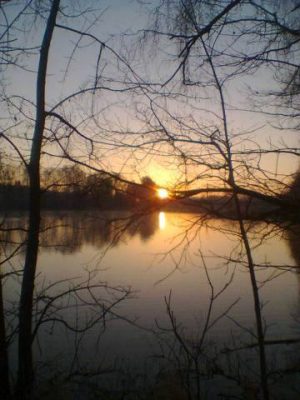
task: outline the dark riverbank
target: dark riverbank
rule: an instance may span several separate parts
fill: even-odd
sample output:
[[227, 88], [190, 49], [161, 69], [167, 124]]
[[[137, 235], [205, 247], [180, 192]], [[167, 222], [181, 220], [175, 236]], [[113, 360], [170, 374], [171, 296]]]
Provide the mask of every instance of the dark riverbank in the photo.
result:
[[[238, 216], [232, 196], [228, 195], [222, 196], [206, 196], [183, 199], [166, 199], [162, 200], [155, 197], [137, 197], [126, 191], [114, 191], [104, 194], [81, 190], [63, 191], [48, 190], [42, 192], [41, 201], [41, 205], [42, 209], [55, 211], [66, 210], [106, 210], [121, 211], [126, 210], [130, 211], [134, 210], [140, 213], [147, 213], [157, 210], [162, 210], [176, 212], [201, 212], [213, 217], [237, 220]], [[290, 220], [296, 222], [300, 221], [299, 209], [295, 203], [295, 207], [280, 207], [262, 200], [244, 196], [240, 196], [240, 207], [243, 218], [253, 220]], [[29, 187], [20, 185], [0, 185], [0, 211], [4, 212], [11, 211], [24, 211], [28, 210], [29, 204]]]

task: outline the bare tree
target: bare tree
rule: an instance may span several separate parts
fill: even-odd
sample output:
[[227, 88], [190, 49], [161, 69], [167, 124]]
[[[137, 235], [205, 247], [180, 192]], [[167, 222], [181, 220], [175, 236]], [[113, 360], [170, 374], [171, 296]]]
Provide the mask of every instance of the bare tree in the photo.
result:
[[[18, 373], [16, 393], [17, 398], [31, 398], [33, 394], [33, 382], [34, 378], [32, 352], [32, 344], [38, 329], [56, 298], [49, 299], [33, 332], [33, 314], [35, 281], [41, 226], [41, 164], [43, 156], [75, 162], [87, 168], [92, 166], [94, 171], [104, 172], [99, 152], [99, 147], [115, 145], [114, 139], [95, 137], [90, 128], [88, 133], [84, 132], [87, 128], [86, 120], [96, 121], [101, 111], [97, 111], [94, 99], [89, 105], [90, 114], [86, 116], [83, 107], [77, 119], [75, 111], [72, 117], [69, 113], [71, 100], [75, 104], [83, 97], [95, 98], [98, 92], [106, 91], [111, 93], [128, 92], [133, 84], [125, 84], [120, 77], [102, 76], [101, 65], [103, 54], [108, 53], [109, 62], [115, 63], [114, 72], [118, 70], [123, 74], [122, 67], [133, 77], [135, 72], [130, 68], [125, 58], [95, 35], [89, 32], [97, 21], [101, 12], [95, 17], [94, 10], [87, 7], [79, 10], [73, 9], [58, 0], [41, 3], [29, 0], [23, 6], [17, 2], [1, 3], [1, 12], [6, 18], [5, 30], [0, 40], [4, 68], [9, 76], [10, 68], [18, 68], [22, 71], [31, 73], [36, 69], [35, 80], [36, 99], [13, 93], [5, 84], [2, 89], [1, 100], [6, 106], [1, 133], [1, 141], [14, 157], [22, 162], [26, 168], [29, 179], [29, 190], [28, 231], [19, 305], [18, 340]], [[85, 39], [97, 47], [95, 71], [92, 80], [84, 87], [77, 88], [50, 105], [46, 90], [48, 78], [50, 53], [53, 46], [55, 31], [60, 31], [78, 38], [65, 68], [65, 77], [71, 67], [74, 55], [80, 47], [80, 42]], [[4, 318], [2, 314], [3, 305], [1, 300], [1, 369], [5, 370], [5, 384], [3, 388], [5, 395], [9, 396], [9, 385]], [[66, 296], [81, 290], [90, 292], [94, 301], [100, 306], [100, 302], [92, 293], [90, 284], [81, 285], [58, 296]], [[79, 139], [78, 146], [85, 146], [87, 151], [81, 154], [73, 150], [74, 135]], [[26, 41], [34, 31], [40, 40], [33, 46], [27, 46]], [[81, 18], [85, 27], [81, 29], [75, 28], [67, 22]], [[98, 316], [98, 320], [104, 318], [108, 309]], [[21, 39], [16, 36], [20, 31], [25, 36]], [[91, 21], [83, 18], [90, 13]], [[26, 66], [27, 57], [32, 58]], [[87, 326], [82, 328], [82, 332], [86, 331]], [[109, 171], [111, 176], [118, 175]], [[26, 132], [32, 128], [32, 134]], [[91, 326], [98, 321], [91, 321]]]
[[[177, 186], [171, 189], [170, 202], [189, 198], [196, 195], [226, 195], [225, 201], [231, 208], [231, 218], [237, 219], [239, 226], [239, 239], [242, 244], [241, 261], [249, 272], [256, 318], [256, 336], [260, 365], [260, 385], [264, 399], [269, 399], [268, 366], [265, 351], [266, 342], [259, 288], [256, 276], [257, 267], [251, 246], [245, 216], [259, 208], [266, 214], [298, 209], [298, 199], [286, 194], [295, 186], [292, 182], [300, 153], [294, 137], [299, 115], [299, 31], [298, 20], [299, 8], [294, 0], [288, 2], [236, 0], [231, 1], [171, 0], [162, 1], [155, 9], [155, 22], [152, 28], [143, 30], [143, 37], [155, 37], [154, 53], [160, 56], [159, 50], [163, 50], [163, 58], [153, 57], [154, 64], [141, 62], [142, 57], [130, 64], [127, 58], [142, 54], [126, 47], [126, 35], [119, 49], [113, 39], [102, 39], [94, 29], [102, 13], [96, 15], [93, 8], [78, 9], [62, 1], [55, 0], [47, 2], [2, 2], [0, 10], [6, 19], [4, 34], [0, 38], [2, 69], [9, 74], [11, 67], [35, 76], [36, 98], [13, 92], [8, 84], [2, 85], [1, 100], [5, 108], [0, 137], [15, 164], [20, 163], [26, 168], [29, 179], [29, 226], [19, 311], [18, 337], [19, 341], [17, 396], [28, 398], [32, 397], [33, 377], [32, 343], [39, 327], [48, 322], [63, 323], [59, 313], [51, 314], [60, 295], [47, 296], [45, 291], [35, 297], [34, 291], [41, 227], [41, 201], [43, 189], [41, 183], [42, 166], [70, 169], [76, 186], [81, 179], [78, 166], [90, 174], [89, 186], [95, 185], [96, 175], [107, 179], [110, 191], [117, 181], [128, 194], [131, 187], [140, 187], [135, 182], [141, 161], [160, 158], [166, 167], [174, 164], [178, 175]], [[56, 80], [52, 78], [51, 52], [60, 40], [76, 40], [63, 67], [64, 73], [57, 75], [67, 86], [57, 97], [51, 89], [57, 90]], [[211, 323], [209, 311], [197, 352], [190, 351], [178, 330], [171, 306], [171, 298], [166, 298], [167, 311], [176, 339], [199, 375], [200, 354], [205, 335]], [[85, 58], [93, 57], [94, 63], [91, 69], [85, 62], [86, 74], [80, 73], [80, 85], [75, 72], [72, 80], [72, 69], [81, 49]], [[152, 178], [142, 181], [141, 193], [155, 197]], [[68, 287], [60, 296], [76, 298], [83, 287]], [[37, 311], [38, 323], [33, 329], [33, 307], [38, 298], [45, 306]], [[6, 349], [5, 326], [0, 324], [1, 348]], [[119, 233], [132, 226], [132, 220], [125, 219]], [[27, 42], [34, 31], [38, 39], [31, 47]], [[211, 288], [211, 308], [216, 296], [208, 274], [208, 281]], [[16, 42], [17, 32], [22, 32], [25, 41]], [[109, 305], [100, 316], [100, 323], [104, 321]], [[97, 309], [103, 303], [92, 296]], [[151, 202], [150, 210], [162, 204]], [[149, 49], [153, 42], [147, 41], [144, 48]], [[89, 293], [91, 287], [89, 281], [84, 287]], [[223, 203], [216, 211], [222, 214]], [[6, 376], [6, 389], [8, 393], [9, 380]], [[50, 186], [61, 185], [59, 179]], [[3, 365], [7, 371], [7, 363], [4, 356]], [[124, 117], [125, 110], [132, 119]], [[199, 399], [199, 386], [196, 390]]]
[[[248, 127], [242, 127], [243, 119], [238, 120], [241, 113], [258, 114], [262, 127], [267, 123], [292, 129], [298, 125], [298, 106], [297, 79], [299, 68], [299, 28], [295, 18], [300, 9], [294, 1], [280, 6], [274, 2], [219, 1], [209, 4], [204, 1], [166, 1], [156, 8], [154, 28], [144, 31], [146, 36], [154, 35], [169, 54], [175, 55], [168, 62], [175, 65], [171, 74], [165, 74], [161, 91], [148, 95], [149, 109], [140, 115], [144, 122], [148, 122], [147, 140], [142, 146], [151, 143], [159, 143], [182, 170], [185, 178], [181, 185], [186, 189], [176, 191], [174, 196], [187, 197], [203, 193], [217, 193], [230, 194], [235, 208], [235, 216], [240, 226], [240, 238], [243, 244], [252, 288], [256, 321], [256, 336], [259, 350], [260, 370], [260, 385], [264, 399], [269, 399], [268, 368], [265, 347], [265, 332], [254, 258], [245, 224], [244, 205], [245, 198], [258, 200], [266, 203], [265, 209], [295, 209], [299, 204], [284, 195], [290, 185], [299, 155], [298, 144], [287, 144], [291, 140], [280, 136], [281, 145], [274, 144], [275, 139], [260, 140], [261, 127], [248, 123]], [[287, 161], [287, 155], [296, 161], [286, 170], [278, 167], [278, 159]], [[175, 336], [179, 337], [172, 312], [168, 301], [168, 311]], [[262, 84], [259, 74], [270, 80], [276, 89]], [[239, 92], [243, 86], [247, 89], [246, 102]], [[286, 98], [293, 107], [286, 108]], [[276, 96], [276, 106], [270, 100]], [[254, 98], [260, 108], [253, 106]], [[182, 342], [183, 351], [186, 345]]]

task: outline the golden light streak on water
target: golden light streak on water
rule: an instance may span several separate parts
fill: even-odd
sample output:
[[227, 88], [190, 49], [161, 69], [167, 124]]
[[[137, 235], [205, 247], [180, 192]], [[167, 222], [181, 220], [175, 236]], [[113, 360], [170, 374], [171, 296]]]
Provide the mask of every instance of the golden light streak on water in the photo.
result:
[[159, 212], [159, 228], [160, 230], [164, 230], [166, 227], [166, 219], [165, 212]]

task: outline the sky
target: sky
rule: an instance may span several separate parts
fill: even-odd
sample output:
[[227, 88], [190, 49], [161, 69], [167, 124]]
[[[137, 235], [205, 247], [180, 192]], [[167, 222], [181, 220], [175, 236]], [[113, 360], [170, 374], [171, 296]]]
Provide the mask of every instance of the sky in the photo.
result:
[[[196, 168], [192, 161], [188, 166], [181, 157], [180, 148], [199, 161], [200, 146], [180, 144], [176, 149], [170, 145], [163, 134], [149, 136], [148, 130], [158, 128], [158, 120], [151, 113], [151, 103], [171, 133], [183, 140], [187, 134], [187, 120], [192, 129], [206, 125], [207, 132], [212, 132], [219, 123], [214, 114], [221, 115], [218, 93], [211, 88], [196, 87], [190, 91], [183, 89], [176, 80], [166, 88], [160, 88], [160, 92], [155, 92], [157, 86], [153, 85], [149, 91], [140, 88], [132, 92], [124, 91], [123, 77], [133, 87], [137, 82], [163, 81], [174, 69], [179, 60], [173, 57], [178, 49], [170, 40], [139, 42], [140, 32], [151, 20], [149, 11], [157, 5], [156, 1], [139, 2], [131, 0], [100, 1], [100, 18], [95, 19], [99, 5], [97, 1], [83, 2], [88, 11], [84, 17], [60, 18], [59, 23], [68, 25], [75, 29], [86, 29], [90, 26], [89, 32], [99, 38], [118, 53], [119, 59], [107, 47], [103, 50], [98, 68], [98, 83], [104, 87], [93, 97], [89, 95], [74, 98], [57, 110], [82, 132], [96, 141], [97, 157], [88, 158], [92, 165], [124, 175], [130, 179], [138, 180], [147, 174], [161, 186], [172, 186], [186, 180], [185, 172], [190, 180], [201, 172], [206, 177], [206, 167]], [[287, 144], [299, 146], [297, 133], [293, 131], [286, 132], [276, 129], [274, 118], [249, 111], [253, 100], [248, 88], [269, 90], [274, 84], [273, 75], [264, 70], [229, 82], [223, 90], [228, 104], [228, 120], [232, 142], [244, 149], [268, 145], [271, 140], [274, 145], [280, 145], [283, 137]], [[95, 81], [95, 70], [101, 46], [87, 37], [77, 42], [79, 36], [56, 27], [51, 45], [48, 68], [46, 108], [51, 109], [62, 99], [73, 92], [93, 85]], [[36, 90], [36, 74], [38, 62], [38, 49], [33, 49], [21, 60], [26, 69], [8, 68], [5, 72], [5, 90], [8, 96], [13, 96], [14, 106], [10, 108], [11, 116], [21, 121], [20, 126], [9, 130], [9, 134], [30, 137], [33, 125], [27, 117], [34, 119], [34, 108], [28, 102], [35, 102]], [[20, 46], [39, 46], [44, 30], [44, 13], [41, 18], [30, 15], [20, 18], [19, 30], [14, 38]], [[290, 156], [282, 156], [278, 159], [269, 156], [255, 162], [271, 171], [276, 163], [276, 170], [286, 173], [298, 169], [298, 159]], [[91, 149], [88, 141], [77, 138], [67, 146], [80, 161], [86, 160]], [[61, 0], [66, 14], [72, 4], [72, 13], [77, 14], [78, 7], [82, 9], [83, 1]], [[8, 18], [12, 20], [18, 8], [12, 3], [6, 5]], [[57, 154], [58, 149], [49, 141], [46, 153]], [[28, 152], [30, 143], [25, 139], [20, 146], [24, 153]], [[182, 93], [179, 98], [166, 98], [168, 91]], [[53, 158], [44, 154], [43, 159], [45, 163], [54, 163]], [[142, 142], [147, 144], [142, 152], [135, 149]], [[57, 128], [57, 121], [48, 125], [49, 130]], [[130, 60], [130, 68], [122, 61], [126, 59]], [[24, 106], [25, 117], [20, 114], [20, 108]], [[235, 138], [237, 134], [243, 134], [243, 140]], [[160, 108], [168, 107], [169, 114]], [[59, 166], [62, 161], [55, 159]], [[206, 184], [203, 178], [200, 185]], [[197, 56], [193, 60], [197, 65]]]

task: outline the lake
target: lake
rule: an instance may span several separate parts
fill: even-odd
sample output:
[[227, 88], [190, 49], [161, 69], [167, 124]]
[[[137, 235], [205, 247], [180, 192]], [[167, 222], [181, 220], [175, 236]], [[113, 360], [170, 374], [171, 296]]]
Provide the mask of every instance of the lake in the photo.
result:
[[[57, 379], [64, 374], [68, 376], [88, 376], [108, 389], [134, 391], [141, 387], [157, 385], [157, 380], [166, 381], [178, 375], [194, 389], [196, 372], [201, 383], [201, 393], [210, 399], [219, 398], [220, 392], [251, 395], [258, 390], [258, 355], [253, 294], [244, 248], [240, 239], [238, 222], [209, 218], [202, 214], [161, 212], [132, 217], [129, 213], [121, 212], [90, 213], [84, 212], [47, 212], [43, 214], [36, 284], [35, 324], [39, 326], [34, 346], [34, 355], [40, 379], [54, 371]], [[264, 324], [269, 377], [274, 395], [281, 399], [296, 399], [299, 394], [299, 362], [300, 276], [296, 267], [300, 265], [299, 226], [284, 229], [276, 224], [251, 221], [246, 224], [255, 264]], [[20, 289], [19, 278], [15, 276], [5, 279], [4, 294], [6, 309], [15, 310]], [[5, 272], [21, 269], [24, 255], [22, 247], [5, 267]], [[11, 230], [4, 239], [12, 243], [4, 251], [15, 248], [22, 240], [23, 233]], [[15, 215], [6, 218], [6, 226], [11, 228], [25, 226], [24, 217]], [[11, 363], [15, 364], [16, 348], [12, 343], [10, 354]], [[11, 327], [15, 326], [15, 316], [12, 310], [7, 318]]]

